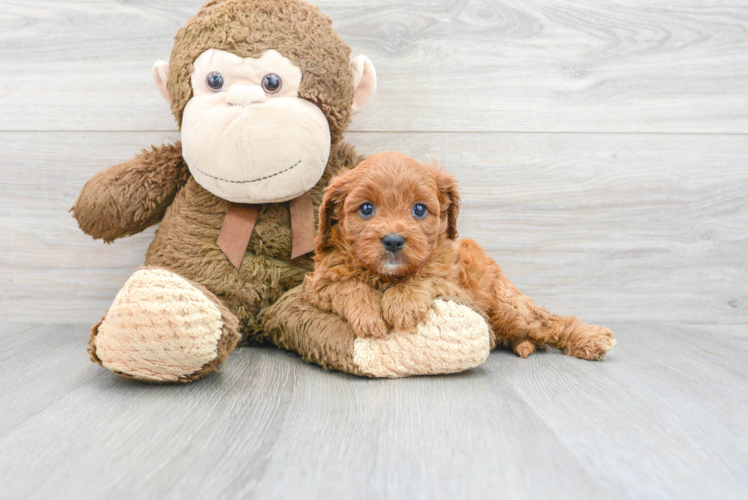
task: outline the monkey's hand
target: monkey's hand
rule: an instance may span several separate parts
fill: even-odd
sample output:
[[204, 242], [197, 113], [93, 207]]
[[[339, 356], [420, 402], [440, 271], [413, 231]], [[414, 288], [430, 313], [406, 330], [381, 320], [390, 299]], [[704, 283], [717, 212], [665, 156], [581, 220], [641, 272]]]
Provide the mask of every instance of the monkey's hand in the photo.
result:
[[316, 272], [305, 277], [304, 290], [306, 301], [324, 311], [332, 312], [346, 319], [356, 335], [361, 338], [387, 338], [390, 329], [383, 317], [381, 304], [382, 296], [381, 292], [356, 279], [352, 278], [339, 281], [332, 281]]
[[135, 234], [160, 221], [179, 190], [189, 178], [189, 170], [182, 157], [181, 144], [177, 144], [154, 147], [149, 151], [144, 150], [130, 161], [116, 165], [97, 174], [85, 184], [71, 211], [78, 222], [80, 228], [87, 234], [109, 243], [118, 238]]

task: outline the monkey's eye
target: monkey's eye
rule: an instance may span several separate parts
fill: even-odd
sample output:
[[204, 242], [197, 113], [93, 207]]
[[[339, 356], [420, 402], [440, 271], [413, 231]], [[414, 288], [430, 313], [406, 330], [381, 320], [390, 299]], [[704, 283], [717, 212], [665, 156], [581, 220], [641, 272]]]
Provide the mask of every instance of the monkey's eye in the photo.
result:
[[224, 87], [224, 81], [223, 76], [219, 73], [214, 71], [207, 75], [207, 84], [212, 91], [216, 92], [220, 91]]
[[372, 204], [368, 202], [362, 204], [359, 208], [359, 213], [362, 218], [366, 219], [370, 217], [374, 212], [374, 208]]
[[273, 94], [279, 92], [282, 86], [282, 80], [279, 75], [273, 73], [265, 75], [262, 81], [262, 88], [268, 93]]
[[424, 204], [418, 203], [413, 206], [412, 212], [413, 216], [414, 216], [419, 219], [422, 219], [427, 215], [428, 211]]

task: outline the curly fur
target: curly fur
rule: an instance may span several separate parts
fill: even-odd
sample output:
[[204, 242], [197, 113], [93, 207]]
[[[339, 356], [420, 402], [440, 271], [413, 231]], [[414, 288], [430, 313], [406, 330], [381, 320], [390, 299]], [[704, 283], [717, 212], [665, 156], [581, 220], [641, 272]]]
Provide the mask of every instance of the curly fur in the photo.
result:
[[[476, 242], [469, 239], [456, 240], [460, 199], [455, 179], [436, 165], [420, 163], [404, 155], [390, 152], [373, 155], [354, 169], [334, 179], [327, 191], [320, 210], [320, 228], [316, 242], [315, 269], [305, 280], [305, 295], [308, 301], [323, 310], [333, 312], [345, 318], [359, 337], [384, 338], [390, 329], [413, 331], [425, 318], [434, 299], [440, 296], [452, 296], [471, 301], [487, 318], [492, 331], [492, 344], [510, 347], [522, 358], [545, 346], [557, 347], [565, 353], [585, 359], [601, 359], [614, 344], [614, 334], [604, 327], [587, 325], [574, 318], [553, 315], [524, 295], [508, 280], [499, 267]], [[388, 251], [383, 244], [383, 236], [397, 234], [405, 239], [405, 246], [398, 252]], [[427, 215], [421, 219], [411, 212], [417, 202], [427, 207]], [[365, 218], [358, 211], [365, 202], [373, 205], [375, 213]]]

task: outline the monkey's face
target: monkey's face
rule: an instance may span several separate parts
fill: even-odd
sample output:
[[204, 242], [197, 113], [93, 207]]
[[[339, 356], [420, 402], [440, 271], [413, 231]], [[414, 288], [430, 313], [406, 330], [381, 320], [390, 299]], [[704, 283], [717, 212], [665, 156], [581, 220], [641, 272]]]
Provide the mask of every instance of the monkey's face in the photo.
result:
[[304, 194], [318, 183], [326, 168], [332, 145], [339, 143], [352, 115], [364, 109], [376, 90], [376, 74], [372, 63], [362, 54], [350, 60], [351, 50], [333, 29], [331, 20], [319, 12], [318, 8], [302, 0], [210, 0], [177, 32], [170, 62], [156, 61], [152, 75], [160, 93], [169, 104], [182, 132], [182, 153], [195, 179], [210, 192], [229, 201], [258, 204], [287, 201]]
[[323, 175], [330, 153], [331, 135], [327, 119], [318, 107], [298, 95], [303, 73], [300, 68], [275, 50], [268, 50], [258, 58], [242, 58], [222, 50], [208, 49], [195, 60], [191, 80], [193, 95], [184, 109], [181, 128], [183, 156], [195, 180], [206, 189], [218, 197], [237, 203], [268, 203], [285, 201], [298, 197], [313, 187]]

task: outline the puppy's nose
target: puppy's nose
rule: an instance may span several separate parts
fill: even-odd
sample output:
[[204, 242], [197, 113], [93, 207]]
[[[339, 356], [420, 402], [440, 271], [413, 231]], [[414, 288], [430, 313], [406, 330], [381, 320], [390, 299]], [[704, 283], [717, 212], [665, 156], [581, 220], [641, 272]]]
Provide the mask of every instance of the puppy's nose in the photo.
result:
[[382, 243], [386, 250], [390, 252], [395, 253], [401, 250], [405, 244], [406, 240], [401, 235], [397, 234], [388, 234], [382, 238]]

